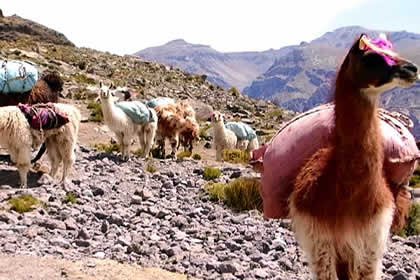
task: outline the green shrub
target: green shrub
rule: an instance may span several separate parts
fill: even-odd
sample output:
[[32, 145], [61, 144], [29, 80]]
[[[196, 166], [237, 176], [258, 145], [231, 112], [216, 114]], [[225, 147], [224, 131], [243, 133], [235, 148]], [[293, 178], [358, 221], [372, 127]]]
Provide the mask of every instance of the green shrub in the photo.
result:
[[146, 171], [151, 172], [149, 173], [154, 173], [158, 170], [157, 169], [154, 164], [152, 160], [148, 160], [150, 161], [147, 161], [146, 166]]
[[77, 202], [77, 195], [74, 194], [74, 193], [70, 191], [71, 192], [67, 192], [63, 200], [63, 203], [68, 204], [73, 204]]
[[35, 197], [29, 194], [24, 194], [17, 197], [9, 199], [8, 201], [11, 205], [11, 209], [19, 213], [21, 213], [28, 212], [33, 210], [35, 206], [40, 204], [40, 201]]
[[228, 150], [223, 150], [222, 155], [222, 157], [225, 162], [236, 163], [243, 163], [247, 164], [249, 162], [250, 156], [248, 152], [242, 150], [236, 149], [226, 149]]
[[181, 159], [182, 161], [182, 159], [191, 157], [192, 153], [188, 151], [182, 151], [177, 154], [177, 159]]
[[252, 178], [238, 178], [226, 184], [224, 183], [210, 183], [206, 185], [205, 189], [209, 194], [211, 199], [224, 202], [230, 207], [237, 211], [249, 210], [256, 209], [262, 211], [262, 199], [259, 193], [259, 188], [260, 184], [258, 179]]
[[89, 102], [87, 106], [88, 110], [89, 108], [91, 112], [89, 120], [91, 121], [98, 122], [102, 122], [103, 120], [103, 115], [101, 107], [101, 104], [96, 102]]
[[199, 136], [201, 138], [206, 138], [208, 137], [208, 133], [207, 133], [209, 129], [212, 126], [208, 124], [206, 124], [201, 126], [200, 125]]
[[259, 192], [259, 188], [260, 184], [258, 179], [252, 178], [237, 178], [228, 184], [228, 185], [225, 189], [225, 195], [227, 204], [234, 209], [239, 211], [255, 209], [262, 210], [262, 199]]
[[275, 109], [274, 109], [268, 112], [267, 111], [267, 116], [271, 117], [269, 118], [281, 119], [283, 116], [283, 110], [279, 108]]
[[217, 168], [209, 166], [207, 167], [205, 167], [203, 171], [203, 176], [205, 180], [212, 180], [218, 178], [221, 174], [221, 170]]
[[107, 144], [101, 143], [99, 143], [94, 145], [94, 148], [98, 150], [104, 151], [108, 153], [116, 152], [120, 152], [120, 145], [117, 143], [111, 143]]
[[193, 159], [196, 160], [201, 160], [201, 155], [197, 153], [194, 153], [192, 156]]
[[231, 88], [227, 91], [233, 96], [238, 97], [240, 96], [240, 92], [234, 87]]
[[228, 185], [224, 183], [216, 183], [212, 182], [214, 183], [209, 183], [205, 186], [205, 190], [209, 195], [212, 200], [217, 201], [225, 201], [225, 187]]
[[409, 185], [414, 188], [420, 188], [420, 170], [418, 167], [414, 172], [411, 178], [410, 179], [410, 183]]
[[411, 204], [408, 216], [407, 218], [406, 225], [400, 234], [401, 235], [406, 237], [407, 236], [416, 235], [420, 235], [420, 204], [419, 202], [415, 202]]
[[78, 83], [94, 85], [96, 83], [94, 79], [90, 78], [83, 74], [77, 73], [78, 74], [74, 74], [73, 77], [74, 81], [76, 81]]

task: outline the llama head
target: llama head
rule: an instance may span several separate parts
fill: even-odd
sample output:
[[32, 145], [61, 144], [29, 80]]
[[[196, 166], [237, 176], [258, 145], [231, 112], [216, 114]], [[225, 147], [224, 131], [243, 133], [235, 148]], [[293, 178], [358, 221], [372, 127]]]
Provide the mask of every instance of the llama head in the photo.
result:
[[99, 97], [101, 100], [105, 100], [113, 97], [114, 96], [114, 92], [112, 91], [116, 88], [115, 87], [112, 82], [110, 86], [106, 86], [101, 80], [99, 85], [100, 89], [100, 93]]
[[344, 80], [351, 84], [357, 90], [368, 97], [376, 97], [381, 93], [397, 86], [406, 87], [411, 86], [418, 78], [418, 70], [416, 65], [405, 59], [392, 50], [392, 44], [383, 33], [380, 37], [374, 40], [369, 39], [366, 34], [362, 34], [354, 43], [346, 57], [337, 76], [337, 83]]
[[214, 122], [218, 122], [222, 121], [222, 123], [224, 119], [224, 115], [220, 112], [218, 111], [214, 111], [210, 117], [211, 121]]

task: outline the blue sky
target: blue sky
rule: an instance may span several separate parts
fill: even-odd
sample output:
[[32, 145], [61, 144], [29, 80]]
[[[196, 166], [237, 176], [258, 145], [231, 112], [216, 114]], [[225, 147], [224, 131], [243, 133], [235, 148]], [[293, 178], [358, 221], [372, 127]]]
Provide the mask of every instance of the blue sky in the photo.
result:
[[353, 8], [345, 10], [337, 15], [331, 22], [328, 28], [330, 29], [334, 29], [341, 26], [354, 25], [360, 25], [372, 29], [376, 29], [388, 31], [399, 31], [404, 30], [416, 33], [420, 33], [420, 0], [370, 0], [368, 1], [362, 1], [360, 5], [358, 5]]
[[102, 0], [75, 0], [69, 1], [47, 0], [16, 0], [3, 2], [0, 6], [6, 16], [16, 14], [45, 25], [63, 33], [78, 46], [88, 47], [117, 54], [131, 54], [142, 49], [163, 44], [171, 40], [182, 38], [191, 43], [207, 44], [219, 51], [260, 51], [272, 48], [277, 49], [285, 45], [298, 44], [302, 41], [310, 41], [335, 28], [350, 25], [360, 25], [370, 28], [385, 30], [405, 30], [420, 33], [419, 15], [420, 11], [420, 0], [247, 0], [215, 0], [209, 1], [187, 0], [120, 0], [116, 1]]

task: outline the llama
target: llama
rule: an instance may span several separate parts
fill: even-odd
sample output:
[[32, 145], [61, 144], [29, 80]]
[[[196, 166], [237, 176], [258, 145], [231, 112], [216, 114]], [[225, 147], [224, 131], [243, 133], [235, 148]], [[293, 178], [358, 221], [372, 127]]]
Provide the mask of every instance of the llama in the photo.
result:
[[242, 122], [228, 122], [224, 124], [226, 128], [233, 131], [237, 137], [237, 148], [246, 151], [251, 157], [251, 151], [259, 148], [259, 144], [257, 135], [255, 131], [247, 124]]
[[195, 118], [190, 117], [186, 117], [185, 119], [185, 123], [184, 127], [180, 133], [179, 135], [179, 139], [178, 150], [180, 145], [184, 146], [184, 150], [188, 150], [191, 154], [193, 150], [193, 145], [195, 141], [199, 141], [199, 129], [200, 129], [199, 125], [195, 119]]
[[[288, 200], [292, 192], [297, 174], [308, 158], [321, 148], [326, 148], [332, 138], [334, 126], [334, 104], [328, 103], [314, 108], [301, 114], [285, 124], [269, 142], [258, 149], [252, 151], [250, 163], [256, 171], [262, 173], [260, 192], [263, 199], [263, 208], [264, 216], [268, 218], [288, 218], [289, 214]], [[389, 112], [381, 108], [378, 113], [384, 142], [384, 159], [383, 172], [388, 179], [397, 206], [392, 227], [392, 233], [399, 233], [404, 226], [405, 218], [408, 212], [410, 204], [410, 195], [407, 188], [410, 177], [413, 173], [417, 164], [416, 160], [420, 153], [413, 135], [410, 131], [414, 124], [408, 117], [396, 112]]]
[[[155, 111], [151, 108], [146, 107], [144, 104], [138, 101], [128, 101], [116, 103], [111, 92], [113, 85], [109, 87], [105, 86], [100, 82], [100, 92], [101, 106], [105, 123], [115, 134], [120, 145], [121, 148], [122, 160], [129, 160], [130, 149], [133, 138], [136, 134], [139, 138], [140, 147], [143, 148], [142, 157], [148, 158], [154, 141], [157, 127], [157, 116]], [[137, 110], [133, 115], [124, 109], [128, 107], [131, 107]], [[136, 120], [135, 118], [139, 116], [142, 119]], [[140, 109], [140, 113], [137, 109]]]
[[226, 128], [224, 124], [224, 116], [220, 112], [216, 111], [211, 115], [211, 120], [213, 124], [214, 130], [214, 144], [216, 151], [216, 161], [222, 161], [223, 150], [228, 149], [236, 149], [238, 140], [234, 132]]
[[161, 157], [165, 157], [165, 140], [168, 139], [171, 145], [171, 152], [170, 157], [175, 158], [178, 147], [181, 139], [183, 145], [184, 145], [192, 152], [194, 140], [198, 138], [199, 125], [195, 119], [195, 113], [191, 106], [186, 103], [170, 103], [162, 105], [157, 105], [155, 109], [158, 116], [158, 124], [157, 137], [158, 149]]
[[23, 187], [27, 186], [27, 174], [29, 170], [31, 162], [31, 152], [32, 148], [37, 148], [40, 144], [45, 142], [46, 148], [51, 164], [51, 176], [55, 177], [60, 164], [63, 162], [63, 172], [61, 182], [64, 183], [75, 160], [75, 149], [81, 116], [79, 110], [73, 106], [68, 104], [56, 104], [52, 105], [61, 112], [67, 115], [69, 122], [58, 128], [39, 130], [31, 128], [29, 123], [24, 114], [18, 106], [6, 106], [0, 108], [0, 145], [9, 151], [12, 162], [16, 163], [20, 178], [20, 186]]
[[34, 86], [30, 91], [22, 93], [16, 93], [0, 94], [0, 107], [4, 106], [17, 105], [20, 103], [27, 104], [32, 104], [53, 102], [54, 103], [58, 102], [58, 98], [63, 88], [63, 81], [58, 73], [54, 72], [50, 72], [43, 75], [41, 79], [36, 82]]
[[335, 123], [332, 142], [329, 146], [320, 149], [310, 157], [298, 174], [290, 199], [290, 212], [294, 231], [298, 242], [307, 255], [309, 264], [315, 279], [321, 280], [354, 279], [375, 280], [380, 278], [381, 264], [392, 222], [395, 204], [388, 182], [383, 173], [383, 162], [384, 158], [383, 141], [377, 114], [379, 93], [397, 86], [409, 86], [417, 80], [417, 67], [392, 51], [390, 42], [382, 35], [377, 41], [370, 41], [364, 33], [355, 42], [346, 56], [337, 75], [334, 93], [335, 109]]

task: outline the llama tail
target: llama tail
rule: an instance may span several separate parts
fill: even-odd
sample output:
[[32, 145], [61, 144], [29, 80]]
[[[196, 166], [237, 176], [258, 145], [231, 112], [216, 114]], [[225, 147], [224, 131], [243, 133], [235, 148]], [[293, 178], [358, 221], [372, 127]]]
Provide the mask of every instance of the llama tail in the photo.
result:
[[47, 144], [43, 143], [37, 154], [34, 159], [31, 160], [32, 165], [34, 163], [35, 163], [42, 157], [46, 150], [46, 145]]
[[60, 73], [54, 72], [50, 72], [43, 76], [42, 79], [43, 80], [47, 83], [51, 90], [55, 92], [61, 92], [63, 89], [63, 85], [64, 83], [62, 79], [59, 74]]

